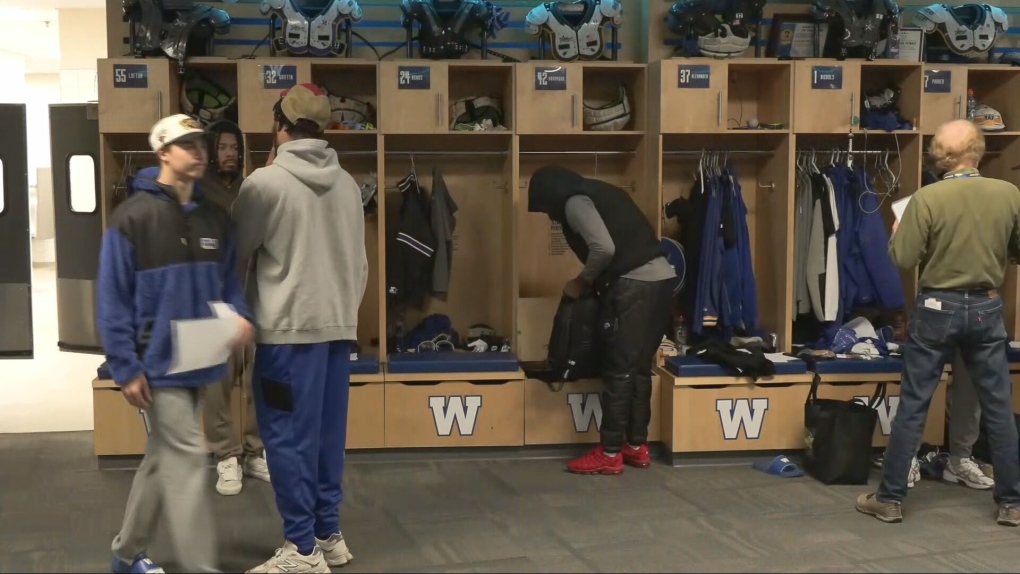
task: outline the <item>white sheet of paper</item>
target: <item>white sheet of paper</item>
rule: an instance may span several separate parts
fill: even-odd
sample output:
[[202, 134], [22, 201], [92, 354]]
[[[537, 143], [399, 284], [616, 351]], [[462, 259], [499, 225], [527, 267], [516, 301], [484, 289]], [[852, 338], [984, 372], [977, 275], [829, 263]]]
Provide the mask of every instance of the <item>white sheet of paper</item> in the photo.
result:
[[1020, 341], [1011, 341], [1009, 344], [1010, 347], [1014, 349], [1020, 349]]
[[174, 374], [208, 368], [226, 363], [231, 353], [230, 341], [237, 333], [238, 327], [237, 314], [227, 303], [215, 302], [210, 304], [215, 317], [204, 319], [171, 321], [173, 357], [167, 374]]
[[793, 361], [798, 359], [779, 353], [766, 353], [765, 355], [768, 360], [774, 363], [783, 363]]
[[897, 221], [900, 221], [904, 213], [911, 198], [910, 196], [892, 203], [891, 206]]

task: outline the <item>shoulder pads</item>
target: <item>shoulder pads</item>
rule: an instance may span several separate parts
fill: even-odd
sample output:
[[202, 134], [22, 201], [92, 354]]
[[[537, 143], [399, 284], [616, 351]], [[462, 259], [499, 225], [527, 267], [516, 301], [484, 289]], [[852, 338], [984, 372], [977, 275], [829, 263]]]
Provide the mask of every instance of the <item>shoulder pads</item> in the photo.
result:
[[546, 24], [550, 16], [549, 10], [545, 4], [541, 4], [533, 9], [526, 15], [525, 29], [527, 33], [534, 35], [540, 35], [542, 26]]
[[401, 0], [399, 7], [401, 11], [401, 23], [404, 28], [410, 28], [415, 17], [415, 11], [417, 3], [412, 0]]
[[360, 23], [363, 18], [363, 11], [362, 9], [356, 0], [336, 0], [341, 14], [349, 18], [353, 23]]
[[471, 4], [470, 12], [471, 16], [477, 19], [487, 21], [492, 17], [492, 11], [489, 5], [481, 0], [462, 0], [463, 4]]
[[213, 8], [206, 6], [210, 9], [202, 16], [208, 19], [216, 32], [220, 34], [228, 34], [231, 24], [231, 18], [228, 12], [222, 9]]
[[837, 13], [830, 3], [825, 0], [817, 0], [811, 5], [810, 16], [814, 19], [820, 21], [828, 21], [836, 18]]
[[619, 0], [601, 0], [599, 3], [600, 10], [604, 18], [611, 21], [613, 26], [618, 27], [622, 24], [622, 17], [623, 7]]
[[915, 14], [912, 22], [926, 33], [931, 33], [941, 24], [943, 24], [949, 20], [951, 16], [949, 12], [945, 6], [940, 4], [935, 4], [919, 9]]
[[990, 16], [999, 32], [1004, 33], [1008, 31], [1009, 25], [1008, 15], [1001, 8], [994, 6], [984, 5], [990, 12]]
[[262, 0], [260, 6], [260, 10], [261, 14], [265, 15], [272, 11], [277, 10], [282, 10], [284, 6], [286, 0]]

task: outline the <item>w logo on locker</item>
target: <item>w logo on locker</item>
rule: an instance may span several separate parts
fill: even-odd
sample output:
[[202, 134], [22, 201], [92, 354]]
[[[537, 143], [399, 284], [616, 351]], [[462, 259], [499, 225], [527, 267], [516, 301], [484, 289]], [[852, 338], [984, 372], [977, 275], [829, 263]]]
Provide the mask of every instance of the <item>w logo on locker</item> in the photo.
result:
[[585, 433], [590, 431], [593, 422], [596, 430], [600, 430], [603, 414], [599, 394], [597, 393], [571, 393], [567, 395], [567, 402], [570, 408], [575, 431], [578, 433]]
[[[882, 434], [887, 437], [891, 434], [891, 425], [897, 411], [900, 398], [899, 396], [890, 396], [885, 399], [881, 400], [876, 407], [878, 414], [879, 424]], [[854, 400], [865, 405], [869, 404], [871, 397], [865, 396], [855, 397]]]
[[482, 396], [453, 396], [449, 397], [439, 396], [429, 397], [429, 406], [433, 415], [437, 435], [441, 437], [451, 437], [455, 423], [459, 436], [466, 437], [473, 435], [479, 411], [482, 407]]
[[761, 436], [765, 415], [769, 408], [769, 398], [756, 398], [754, 399], [717, 399], [716, 404], [716, 409], [719, 415], [722, 429], [722, 433], [725, 440], [738, 440], [741, 428], [743, 428], [745, 440], [758, 440]]

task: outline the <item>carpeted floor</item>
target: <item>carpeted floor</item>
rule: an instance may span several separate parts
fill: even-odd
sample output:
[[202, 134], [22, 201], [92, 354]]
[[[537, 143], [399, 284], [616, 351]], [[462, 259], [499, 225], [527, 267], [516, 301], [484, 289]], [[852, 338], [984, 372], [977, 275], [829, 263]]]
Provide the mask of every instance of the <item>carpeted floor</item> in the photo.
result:
[[[397, 456], [349, 453], [341, 524], [355, 559], [343, 572], [900, 572], [1020, 572], [1017, 547], [1020, 530], [995, 525], [992, 495], [926, 479], [910, 492], [903, 525], [886, 525], [853, 510], [853, 499], [864, 487], [826, 487], [808, 478], [782, 479], [751, 470], [749, 461], [673, 468], [658, 463], [646, 471], [630, 469], [621, 477], [578, 477], [563, 472], [563, 458], [508, 459], [494, 454], [489, 459], [423, 461], [428, 455]], [[133, 473], [129, 470], [101, 470], [92, 452], [91, 432], [0, 435], [0, 572], [108, 572], [110, 541], [118, 530]], [[247, 479], [242, 494], [227, 498], [214, 494], [214, 470], [209, 468], [210, 499], [216, 511], [223, 570], [241, 572], [267, 559], [282, 540], [270, 485]], [[163, 532], [149, 554], [169, 572], [177, 570]]]

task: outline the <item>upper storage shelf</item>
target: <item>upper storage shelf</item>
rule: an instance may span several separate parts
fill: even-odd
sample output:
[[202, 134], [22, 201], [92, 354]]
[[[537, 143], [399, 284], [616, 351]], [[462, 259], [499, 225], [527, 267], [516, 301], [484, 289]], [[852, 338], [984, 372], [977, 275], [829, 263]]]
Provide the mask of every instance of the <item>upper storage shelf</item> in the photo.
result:
[[653, 104], [658, 121], [653, 121], [662, 133], [714, 133], [755, 130], [789, 131], [792, 99], [792, 65], [788, 62], [764, 59], [737, 59], [722, 61], [700, 58], [675, 58], [650, 64], [651, 92], [657, 101]]
[[[517, 64], [516, 81], [517, 133], [524, 135], [537, 134], [579, 134], [583, 133], [602, 134], [626, 132], [640, 133], [645, 131], [647, 94], [646, 85], [646, 66], [641, 64], [606, 62], [564, 63], [542, 61], [534, 61]], [[629, 120], [623, 121], [627, 108], [629, 108]], [[627, 107], [621, 105], [625, 98]]]
[[432, 134], [479, 129], [512, 132], [514, 127], [513, 64], [483, 61], [437, 61], [417, 60], [386, 61], [379, 64], [379, 108], [384, 111], [379, 120], [381, 131], [385, 134]]

